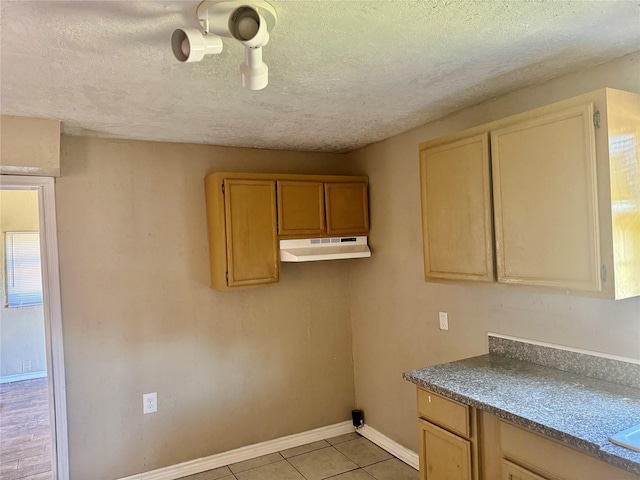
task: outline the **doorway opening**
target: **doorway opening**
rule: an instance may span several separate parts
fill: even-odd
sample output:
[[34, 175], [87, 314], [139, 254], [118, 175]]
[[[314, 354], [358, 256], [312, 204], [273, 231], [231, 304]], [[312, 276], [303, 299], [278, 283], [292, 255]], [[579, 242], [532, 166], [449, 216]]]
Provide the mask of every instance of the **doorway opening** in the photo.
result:
[[1, 175], [0, 180], [0, 350], [0, 467], [3, 480], [69, 480], [65, 386], [55, 212], [54, 178]]

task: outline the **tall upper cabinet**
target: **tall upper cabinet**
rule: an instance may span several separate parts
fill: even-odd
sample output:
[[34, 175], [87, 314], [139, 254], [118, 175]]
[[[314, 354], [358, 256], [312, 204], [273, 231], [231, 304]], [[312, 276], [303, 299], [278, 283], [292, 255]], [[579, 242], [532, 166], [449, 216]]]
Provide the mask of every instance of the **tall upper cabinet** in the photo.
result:
[[497, 275], [499, 282], [546, 286], [597, 292], [602, 288], [600, 251], [594, 118], [593, 104], [589, 103], [520, 122], [491, 132]]
[[640, 95], [610, 89], [597, 91], [488, 124], [442, 139], [422, 144], [420, 149], [425, 275], [427, 281], [492, 281], [495, 277], [499, 283], [553, 289], [574, 294], [616, 299], [640, 295]]
[[488, 134], [486, 132], [421, 150], [421, 171], [424, 244], [424, 266], [426, 279], [443, 279], [485, 281], [494, 281], [493, 252], [493, 242], [491, 224], [491, 196]]
[[206, 181], [208, 225], [210, 243], [211, 285], [220, 290], [236, 287], [275, 283], [279, 281], [280, 258], [277, 245], [276, 182], [271, 179], [236, 176], [220, 176], [215, 174], [209, 176]]

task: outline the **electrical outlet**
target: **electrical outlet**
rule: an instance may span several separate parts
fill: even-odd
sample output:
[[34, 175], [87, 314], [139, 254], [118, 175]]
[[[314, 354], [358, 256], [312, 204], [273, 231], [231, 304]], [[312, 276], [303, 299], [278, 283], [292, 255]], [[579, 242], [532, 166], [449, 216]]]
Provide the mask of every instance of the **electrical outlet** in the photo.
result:
[[143, 394], [143, 414], [145, 414], [157, 412], [157, 392], [153, 392], [151, 393]]
[[448, 314], [445, 312], [439, 312], [439, 326], [440, 330], [447, 330], [449, 329], [448, 322]]

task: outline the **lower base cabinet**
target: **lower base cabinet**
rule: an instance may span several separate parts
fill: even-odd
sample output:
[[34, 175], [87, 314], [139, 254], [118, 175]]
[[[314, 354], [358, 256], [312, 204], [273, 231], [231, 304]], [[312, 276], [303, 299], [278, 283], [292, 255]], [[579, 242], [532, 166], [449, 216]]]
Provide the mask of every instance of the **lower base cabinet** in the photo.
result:
[[468, 406], [451, 400], [432, 392], [418, 388], [417, 394], [420, 440], [419, 452], [420, 470], [420, 480], [479, 480], [478, 459], [478, 442], [475, 411]]
[[558, 441], [507, 422], [495, 416], [441, 396], [421, 388], [417, 388], [418, 408], [420, 480], [640, 480], [640, 475], [616, 467]]
[[420, 440], [420, 480], [471, 480], [471, 453], [470, 442], [439, 427], [423, 420], [419, 420]]
[[502, 465], [501, 471], [502, 475], [502, 480], [548, 480], [513, 463], [503, 459], [501, 463]]
[[497, 442], [501, 457], [525, 469], [524, 472], [536, 472], [536, 476], [524, 476], [523, 479], [562, 480], [640, 480], [640, 476], [613, 466], [594, 457], [579, 451], [561, 442], [504, 421], [490, 415], [485, 415], [498, 425], [499, 438], [482, 438], [487, 442]]

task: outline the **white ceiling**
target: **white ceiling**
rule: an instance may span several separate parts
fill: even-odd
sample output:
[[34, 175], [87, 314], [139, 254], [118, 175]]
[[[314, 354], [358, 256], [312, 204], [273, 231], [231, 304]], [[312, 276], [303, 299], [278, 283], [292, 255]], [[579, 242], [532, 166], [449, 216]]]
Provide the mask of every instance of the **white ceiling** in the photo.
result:
[[169, 39], [174, 28], [198, 27], [195, 15], [197, 1], [1, 1], [0, 109], [3, 114], [61, 119], [65, 133], [71, 134], [309, 151], [347, 151], [398, 134], [444, 115], [530, 85], [640, 50], [640, 4], [636, 1], [426, 0], [422, 1], [272, 0], [279, 20], [263, 53], [270, 70], [270, 85], [263, 91], [247, 91], [240, 86], [238, 69], [243, 57], [243, 47], [226, 38], [223, 54], [208, 57], [200, 63], [183, 64], [173, 59]]

